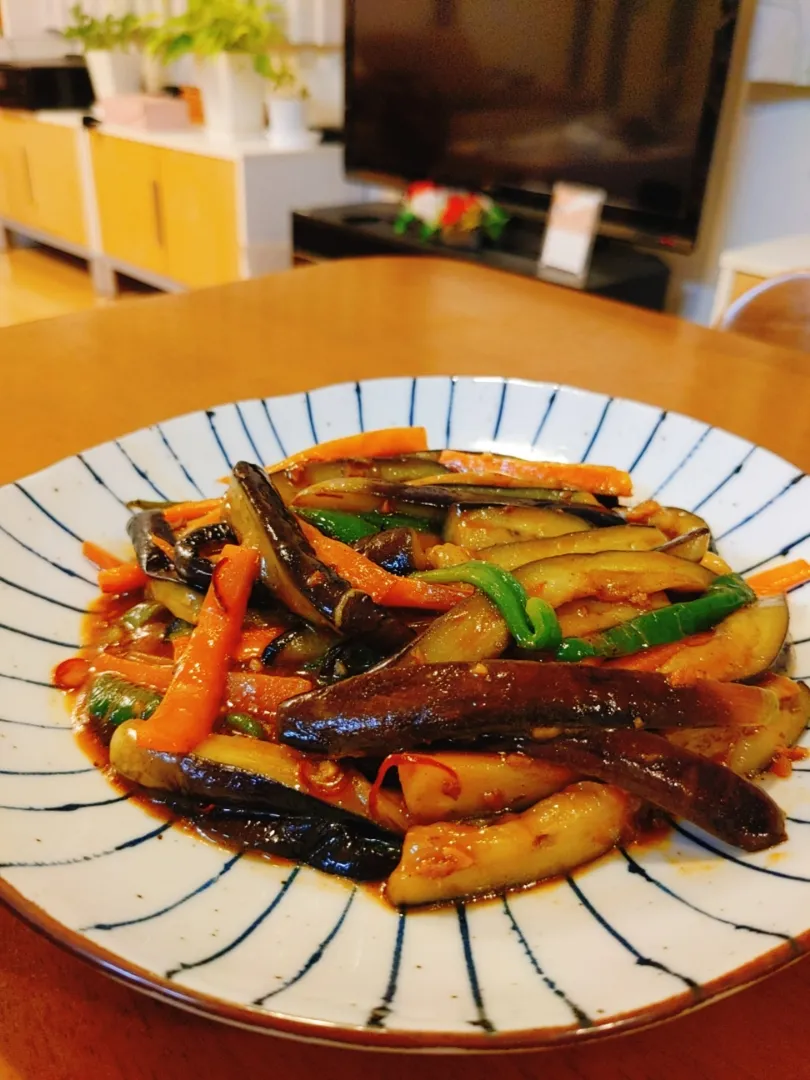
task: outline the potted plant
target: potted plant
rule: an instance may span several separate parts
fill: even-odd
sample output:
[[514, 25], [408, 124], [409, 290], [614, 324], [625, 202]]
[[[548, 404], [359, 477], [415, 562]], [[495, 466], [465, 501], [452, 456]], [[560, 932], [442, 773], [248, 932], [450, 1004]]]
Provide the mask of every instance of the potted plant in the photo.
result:
[[99, 19], [87, 14], [79, 3], [70, 10], [71, 22], [64, 34], [66, 39], [80, 42], [84, 48], [86, 60], [96, 99], [100, 101], [117, 95], [138, 93], [141, 88], [141, 56], [138, 48], [146, 41], [148, 29], [143, 20], [131, 13], [118, 17], [111, 15]]
[[207, 129], [214, 134], [233, 136], [259, 133], [264, 127], [264, 77], [270, 64], [268, 52], [285, 41], [279, 22], [283, 9], [263, 0], [189, 0], [185, 13], [168, 20], [151, 34], [146, 48], [167, 65], [190, 53], [196, 60], [198, 82], [202, 95]]
[[313, 144], [319, 136], [308, 130], [306, 120], [306, 103], [309, 96], [308, 91], [290, 64], [284, 59], [276, 61], [266, 56], [262, 72], [271, 85], [267, 98], [269, 122], [268, 139], [278, 149], [303, 149]]

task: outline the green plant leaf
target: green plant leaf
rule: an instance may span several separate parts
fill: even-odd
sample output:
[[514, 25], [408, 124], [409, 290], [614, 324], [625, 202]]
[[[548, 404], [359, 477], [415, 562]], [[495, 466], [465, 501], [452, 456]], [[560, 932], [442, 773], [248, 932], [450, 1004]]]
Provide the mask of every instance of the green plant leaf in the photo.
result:
[[80, 4], [75, 4], [70, 10], [71, 23], [63, 34], [66, 39], [80, 41], [86, 50], [107, 50], [124, 49], [134, 45], [144, 44], [152, 32], [149, 22], [132, 13], [119, 17], [108, 15], [101, 20], [87, 14]]
[[[286, 41], [281, 26], [283, 10], [278, 4], [245, 0], [190, 0], [185, 13], [170, 19], [152, 31], [147, 44], [149, 51], [165, 59], [191, 53], [203, 59], [225, 52], [233, 52], [259, 57], [267, 54]], [[261, 63], [260, 67], [272, 73], [272, 68]]]

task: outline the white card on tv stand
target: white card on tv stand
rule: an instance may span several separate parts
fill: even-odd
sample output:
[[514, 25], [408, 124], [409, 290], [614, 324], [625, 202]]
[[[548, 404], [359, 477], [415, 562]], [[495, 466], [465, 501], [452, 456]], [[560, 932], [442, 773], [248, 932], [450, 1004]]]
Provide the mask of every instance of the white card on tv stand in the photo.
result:
[[539, 261], [539, 271], [542, 277], [544, 271], [551, 270], [571, 275], [579, 281], [584, 280], [588, 274], [593, 246], [606, 196], [604, 190], [570, 183], [561, 182], [554, 185], [550, 212]]

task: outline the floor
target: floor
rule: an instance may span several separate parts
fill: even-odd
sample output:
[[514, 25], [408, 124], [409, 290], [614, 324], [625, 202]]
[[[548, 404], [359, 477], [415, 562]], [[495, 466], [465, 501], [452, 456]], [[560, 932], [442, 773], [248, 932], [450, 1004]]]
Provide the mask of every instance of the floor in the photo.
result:
[[[99, 298], [94, 294], [89, 273], [83, 261], [43, 247], [15, 247], [6, 253], [0, 253], [0, 327], [59, 316], [117, 302]], [[125, 286], [124, 295], [131, 291]]]

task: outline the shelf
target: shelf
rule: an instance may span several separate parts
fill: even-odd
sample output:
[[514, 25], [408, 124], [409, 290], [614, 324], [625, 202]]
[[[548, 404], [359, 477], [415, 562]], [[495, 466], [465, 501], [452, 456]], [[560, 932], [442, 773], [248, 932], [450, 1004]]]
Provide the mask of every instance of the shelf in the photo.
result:
[[305, 42], [290, 42], [283, 45], [273, 47], [272, 52], [277, 53], [288, 53], [311, 52], [322, 54], [338, 54], [343, 52], [344, 47], [342, 43], [334, 44], [320, 44]]

